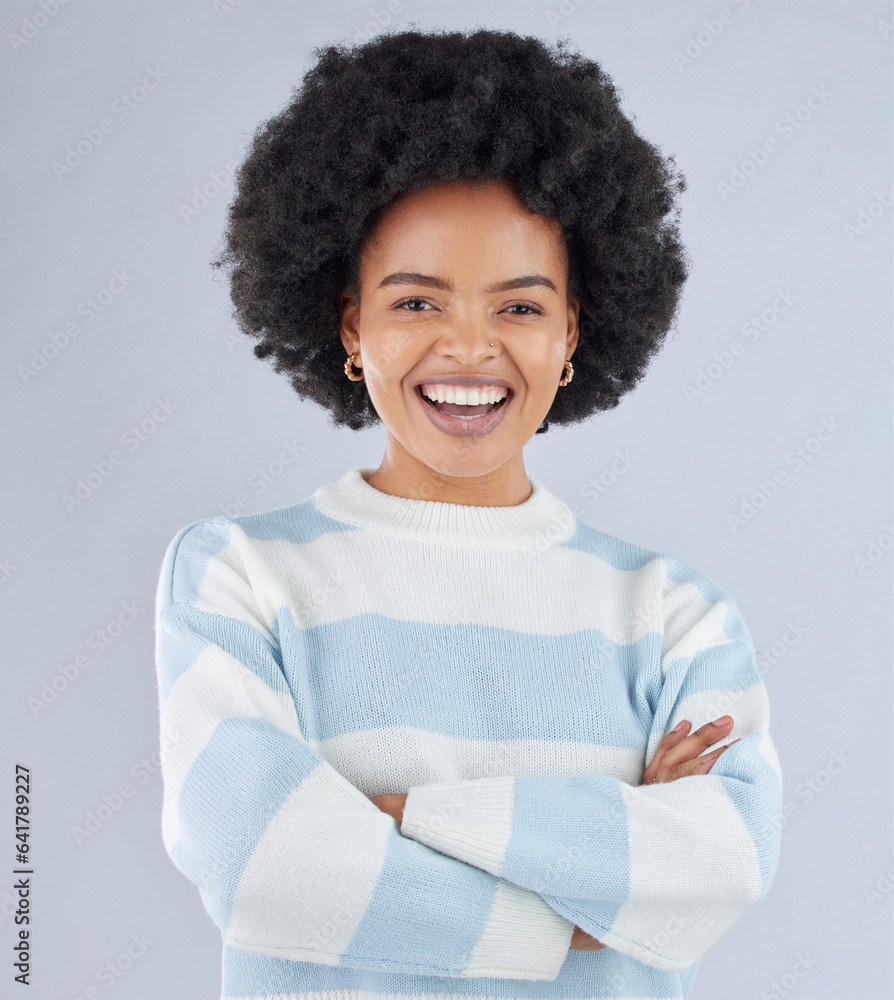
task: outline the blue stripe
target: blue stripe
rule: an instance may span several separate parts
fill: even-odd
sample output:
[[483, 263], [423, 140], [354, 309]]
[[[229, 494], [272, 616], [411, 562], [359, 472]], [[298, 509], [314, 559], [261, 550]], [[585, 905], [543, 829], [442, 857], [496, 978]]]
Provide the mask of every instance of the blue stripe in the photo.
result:
[[278, 694], [291, 696], [284, 679], [278, 649], [271, 645], [261, 633], [246, 622], [202, 610], [188, 604], [174, 604], [162, 609], [158, 639], [158, 667], [159, 701], [162, 708], [174, 684], [195, 661], [202, 652], [212, 646], [217, 646], [231, 655]]
[[248, 537], [264, 541], [282, 541], [295, 544], [307, 544], [330, 532], [349, 532], [364, 530], [358, 526], [331, 518], [316, 507], [313, 496], [287, 507], [251, 514], [238, 515], [230, 519], [232, 523], [238, 526]]
[[776, 820], [782, 813], [782, 790], [775, 771], [758, 749], [763, 733], [757, 732], [743, 737], [740, 742], [720, 756], [711, 770], [711, 774], [719, 778], [730, 799], [734, 803], [757, 850], [760, 868], [762, 897], [768, 893], [779, 859], [780, 842]]
[[723, 624], [724, 631], [730, 638], [751, 637], [737, 604], [726, 591], [707, 575], [684, 561], [672, 556], [663, 556], [668, 578], [677, 583], [687, 583], [695, 586], [705, 601], [711, 604], [723, 601], [729, 606]]
[[555, 543], [556, 547], [569, 548], [596, 556], [616, 569], [627, 571], [639, 570], [650, 562], [663, 556], [656, 551], [631, 543], [577, 520], [572, 535], [566, 540]]
[[[673, 662], [665, 682], [671, 681], [671, 674], [679, 676], [682, 672], [682, 678], [674, 700], [678, 703], [703, 691], [716, 690], [732, 693], [746, 690], [761, 683], [753, 647], [747, 638], [739, 638], [730, 642], [708, 647], [692, 655]], [[731, 708], [728, 713], [735, 716]]]
[[637, 571], [656, 559], [662, 560], [667, 578], [673, 582], [692, 584], [709, 604], [726, 601], [729, 607], [723, 630], [732, 638], [749, 635], [739, 609], [728, 593], [706, 574], [679, 558], [637, 545], [601, 531], [578, 520], [575, 530], [569, 539], [556, 543], [556, 547], [571, 548], [597, 557], [619, 570]]
[[172, 860], [183, 873], [203, 887], [203, 901], [210, 915], [222, 932], [226, 932], [238, 883], [247, 862], [258, 841], [287, 798], [322, 762], [308, 747], [279, 730], [264, 718], [226, 719], [217, 726], [209, 742], [192, 764], [184, 781], [178, 804], [181, 834], [171, 853]]
[[212, 518], [194, 522], [180, 529], [166, 550], [161, 568], [158, 598], [162, 606], [175, 601], [194, 602], [207, 567], [208, 561], [230, 542], [231, 530], [227, 521], [222, 518]]
[[282, 608], [278, 617], [278, 637], [285, 673], [297, 705], [300, 729], [308, 740], [321, 740], [346, 733], [392, 726], [412, 726], [453, 737], [489, 740], [518, 738], [586, 742], [640, 751], [645, 744], [662, 683], [653, 653], [658, 634], [648, 632], [635, 644], [617, 645], [595, 629], [555, 636], [524, 633], [478, 624], [440, 625], [391, 619], [371, 612], [307, 629], [296, 628], [289, 613]]
[[[401, 835], [395, 825], [387, 850], [379, 881], [354, 935], [341, 957], [341, 965], [395, 971], [425, 968], [442, 969], [445, 975], [457, 974], [465, 968], [471, 951], [484, 929], [496, 888], [496, 880], [487, 873], [435, 851]], [[425, 885], [425, 893], [409, 891], [412, 885]], [[376, 958], [384, 952], [392, 956], [387, 960]]]
[[[516, 776], [512, 828], [502, 870], [503, 877], [542, 893], [543, 897], [553, 908], [595, 937], [611, 928], [630, 891], [630, 863], [627, 814], [618, 781], [603, 775], [584, 775], [575, 777], [539, 776]], [[564, 840], [564, 846], [556, 850], [543, 870], [544, 843], [556, 843]], [[541, 892], [550, 885], [555, 893]]]

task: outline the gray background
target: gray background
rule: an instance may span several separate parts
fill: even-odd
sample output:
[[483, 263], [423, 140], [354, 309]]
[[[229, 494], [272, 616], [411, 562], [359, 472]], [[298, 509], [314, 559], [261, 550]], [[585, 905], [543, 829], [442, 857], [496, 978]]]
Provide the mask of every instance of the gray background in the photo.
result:
[[[167, 859], [160, 836], [161, 783], [158, 774], [134, 775], [156, 747], [157, 706], [153, 658], [152, 603], [161, 555], [178, 528], [250, 493], [249, 512], [294, 503], [355, 465], [378, 466], [385, 431], [339, 431], [253, 356], [229, 317], [228, 293], [209, 268], [233, 185], [228, 184], [187, 222], [180, 208], [234, 160], [256, 124], [280, 109], [321, 43], [378, 30], [371, 13], [384, 2], [71, 2], [49, 17], [33, 2], [0, 4], [3, 200], [0, 216], [4, 335], [0, 344], [6, 482], [2, 494], [0, 611], [4, 625], [0, 871], [12, 871], [13, 764], [23, 762], [33, 770], [35, 965], [31, 998], [77, 998], [91, 984], [102, 996], [218, 998], [220, 939], [194, 888]], [[676, 157], [691, 185], [683, 200], [683, 231], [695, 261], [677, 329], [643, 383], [612, 413], [576, 428], [539, 435], [526, 448], [526, 466], [593, 526], [686, 560], [717, 580], [738, 601], [764, 662], [788, 806], [780, 867], [769, 897], [745, 914], [705, 955], [692, 998], [772, 998], [774, 980], [802, 1000], [888, 1000], [892, 997], [891, 678], [891, 122], [892, 4], [870, 0], [701, 2], [566, 0], [564, 22], [551, 17], [560, 0], [467, 3], [400, 0], [399, 25], [502, 28], [549, 37], [568, 35], [613, 76], [642, 132]], [[0, 993], [14, 993], [8, 873], [0, 878]], [[78, 844], [72, 831], [126, 780], [135, 790], [99, 829]], [[63, 497], [115, 449], [125, 458], [87, 499], [68, 511]], [[72, 171], [57, 177], [52, 165], [105, 117], [115, 125]], [[775, 137], [779, 148], [729, 197], [717, 189], [763, 140]], [[699, 397], [687, 402], [685, 388], [738, 338], [747, 348]], [[726, 519], [781, 468], [789, 479], [738, 531]], [[152, 944], [108, 989], [96, 975], [142, 933]], [[81, 653], [87, 666], [36, 716], [29, 701]], [[771, 308], [779, 288], [794, 299], [754, 343], [739, 333], [749, 318]], [[123, 121], [113, 102], [139, 85], [149, 66], [167, 75]], [[89, 323], [77, 311], [121, 269], [133, 277]], [[151, 414], [158, 398], [170, 400], [170, 412], [132, 452], [121, 437]], [[841, 425], [800, 470], [785, 462], [793, 448], [808, 447], [824, 419]], [[67, 324], [81, 319], [81, 331], [32, 375], [22, 372]], [[609, 469], [617, 449], [637, 459], [593, 501], [586, 484]], [[829, 95], [789, 138], [775, 124], [804, 104], [814, 88]], [[122, 601], [143, 609], [98, 656], [97, 634], [122, 611]], [[726, 8], [735, 15], [699, 52], [699, 33]], [[288, 441], [304, 450], [283, 470], [271, 464]], [[16, 51], [8, 38], [28, 18], [38, 29]], [[258, 495], [248, 478], [265, 466], [274, 482]], [[674, 64], [693, 38], [691, 63]], [[799, 978], [799, 956], [818, 963]]]

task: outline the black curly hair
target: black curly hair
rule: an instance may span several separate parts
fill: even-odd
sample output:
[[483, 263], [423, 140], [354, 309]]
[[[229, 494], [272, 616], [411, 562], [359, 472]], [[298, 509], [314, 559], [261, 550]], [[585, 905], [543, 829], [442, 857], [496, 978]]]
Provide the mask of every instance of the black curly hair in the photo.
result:
[[345, 352], [339, 336], [341, 292], [358, 294], [361, 252], [383, 209], [401, 193], [447, 181], [510, 178], [529, 212], [556, 216], [564, 234], [568, 259], [568, 293], [581, 302], [574, 380], [558, 392], [538, 434], [552, 422], [570, 425], [611, 407], [641, 379], [674, 321], [688, 269], [688, 255], [679, 237], [675, 196], [687, 187], [673, 160], [640, 135], [622, 110], [614, 83], [597, 63], [570, 49], [567, 38], [553, 43], [507, 31], [479, 29], [470, 32], [395, 30], [358, 44], [339, 42], [311, 50], [316, 59], [282, 111], [257, 127], [237, 176], [220, 250], [211, 267], [227, 269], [235, 319], [240, 331], [259, 340], [253, 351], [260, 360], [272, 356], [274, 371], [286, 375], [297, 394], [330, 410], [333, 425], [361, 429], [381, 422], [363, 385], [344, 376]]

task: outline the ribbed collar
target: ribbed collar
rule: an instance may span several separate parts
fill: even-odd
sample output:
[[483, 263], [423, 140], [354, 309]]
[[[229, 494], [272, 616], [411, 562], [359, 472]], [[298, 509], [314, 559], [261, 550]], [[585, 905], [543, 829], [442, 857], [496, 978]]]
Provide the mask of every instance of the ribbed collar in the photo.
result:
[[512, 506], [474, 506], [399, 497], [384, 493], [366, 482], [375, 470], [371, 468], [353, 468], [339, 480], [319, 487], [312, 495], [317, 508], [327, 516], [349, 523], [403, 538], [440, 544], [495, 549], [544, 549], [556, 542], [567, 540], [575, 530], [575, 519], [571, 508], [536, 479], [528, 475], [533, 492], [524, 503]]

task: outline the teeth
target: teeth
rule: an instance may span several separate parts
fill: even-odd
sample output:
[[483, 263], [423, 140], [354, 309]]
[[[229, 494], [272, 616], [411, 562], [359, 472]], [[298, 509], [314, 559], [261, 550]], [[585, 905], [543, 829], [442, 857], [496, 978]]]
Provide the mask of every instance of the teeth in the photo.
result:
[[508, 388], [500, 386], [492, 387], [484, 386], [468, 389], [441, 384], [425, 384], [420, 387], [422, 394], [433, 400], [440, 402], [456, 403], [462, 405], [479, 405], [483, 403], [495, 403], [504, 398], [508, 393]]

